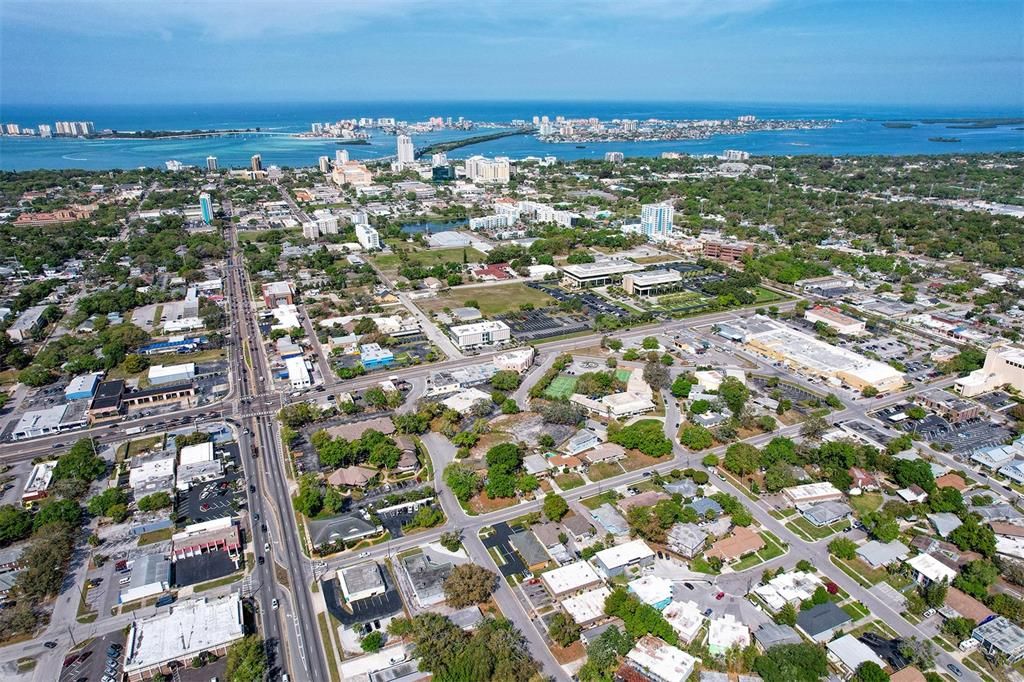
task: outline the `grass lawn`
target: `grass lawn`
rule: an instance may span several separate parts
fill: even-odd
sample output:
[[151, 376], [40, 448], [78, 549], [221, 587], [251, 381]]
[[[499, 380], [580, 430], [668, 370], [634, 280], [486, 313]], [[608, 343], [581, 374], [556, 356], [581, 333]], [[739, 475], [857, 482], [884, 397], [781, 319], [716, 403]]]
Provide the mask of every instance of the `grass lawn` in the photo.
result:
[[618, 369], [614, 372], [617, 379], [623, 382], [627, 382], [632, 372], [626, 369]]
[[135, 455], [148, 450], [159, 444], [163, 441], [164, 436], [162, 434], [145, 438], [134, 440], [129, 443], [127, 453], [129, 458]]
[[573, 488], [578, 487], [584, 484], [584, 479], [579, 474], [572, 472], [563, 474], [554, 477], [555, 483], [563, 490], [569, 490]]
[[577, 381], [576, 377], [565, 375], [560, 375], [555, 377], [543, 393], [544, 397], [554, 400], [563, 399], [567, 399], [574, 392]]
[[580, 500], [583, 505], [589, 509], [592, 510], [596, 509], [606, 503], [614, 505], [618, 499], [618, 495], [613, 491], [607, 490], [598, 495]]
[[731, 564], [732, 569], [737, 572], [743, 571], [751, 568], [763, 562], [763, 560], [758, 553], [752, 553]]
[[[437, 249], [408, 252], [406, 262], [410, 265], [416, 265], [431, 266], [446, 263], [481, 262], [486, 259], [486, 255], [473, 248], [459, 248]], [[402, 265], [402, 261], [398, 253], [391, 253], [373, 256], [372, 260], [378, 267], [384, 270], [398, 270]]]
[[829, 537], [834, 534], [834, 530], [829, 527], [818, 527], [813, 525], [805, 517], [799, 517], [787, 523], [785, 526], [798, 535], [809, 541], [820, 540]]
[[437, 296], [416, 301], [417, 306], [428, 313], [442, 310], [446, 308], [464, 307], [467, 301], [475, 301], [482, 314], [488, 316], [518, 311], [521, 305], [529, 303], [538, 308], [549, 306], [556, 302], [547, 293], [528, 287], [523, 282], [490, 286], [458, 287], [439, 293]]
[[860, 602], [852, 602], [841, 606], [843, 611], [856, 621], [871, 614], [869, 612]]
[[718, 574], [704, 558], [703, 556], [699, 556], [690, 561], [690, 567], [692, 571], [698, 572], [711, 575], [716, 575]]
[[193, 592], [199, 592], [234, 583], [241, 579], [241, 573], [234, 573], [225, 577], [193, 586]]
[[784, 298], [773, 291], [761, 287], [757, 287], [751, 291], [756, 296], [755, 304], [759, 304], [781, 300]]
[[174, 528], [167, 528], [148, 532], [139, 536], [138, 545], [142, 545], [151, 544], [171, 539], [174, 532]]
[[622, 474], [623, 470], [617, 463], [611, 462], [600, 462], [590, 466], [588, 472], [588, 477], [593, 481], [599, 481]]
[[327, 662], [332, 682], [340, 682], [340, 674], [338, 670], [335, 654], [334, 640], [332, 636], [327, 614], [320, 612], [318, 615], [318, 622], [321, 638], [324, 644]]
[[757, 553], [763, 561], [768, 561], [783, 555], [786, 551], [781, 542], [777, 540], [774, 536], [767, 532], [763, 532], [759, 534], [765, 543], [765, 547]]
[[849, 497], [849, 502], [859, 517], [863, 517], [865, 514], [876, 511], [883, 504], [883, 499], [881, 493], [863, 493], [865, 494]]

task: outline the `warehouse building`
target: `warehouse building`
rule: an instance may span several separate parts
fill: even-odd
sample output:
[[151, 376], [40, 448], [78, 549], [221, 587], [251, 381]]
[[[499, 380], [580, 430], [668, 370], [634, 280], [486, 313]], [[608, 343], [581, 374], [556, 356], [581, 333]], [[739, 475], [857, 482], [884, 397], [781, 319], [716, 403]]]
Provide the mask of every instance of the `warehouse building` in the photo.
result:
[[184, 363], [176, 365], [154, 365], [149, 368], [148, 378], [151, 385], [156, 386], [189, 382], [193, 380], [195, 376], [195, 363]]
[[821, 322], [841, 334], [854, 336], [866, 333], [866, 327], [865, 322], [843, 314], [836, 307], [822, 306], [816, 306], [805, 311], [804, 319], [812, 323]]
[[65, 399], [69, 401], [82, 400], [87, 400], [91, 399], [99, 383], [101, 375], [100, 372], [75, 376], [64, 390]]

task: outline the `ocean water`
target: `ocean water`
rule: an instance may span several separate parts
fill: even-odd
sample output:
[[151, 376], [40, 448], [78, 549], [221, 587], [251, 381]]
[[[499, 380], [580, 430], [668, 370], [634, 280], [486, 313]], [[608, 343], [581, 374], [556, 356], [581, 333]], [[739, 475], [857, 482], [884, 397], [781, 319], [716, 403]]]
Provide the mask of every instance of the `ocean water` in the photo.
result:
[[[0, 109], [0, 121], [31, 127], [60, 120], [91, 120], [97, 129], [134, 130], [168, 130], [260, 128], [260, 133], [181, 140], [105, 140], [0, 138], [0, 169], [75, 168], [93, 169], [159, 167], [170, 159], [201, 166], [208, 155], [217, 156], [221, 167], [245, 167], [253, 154], [261, 154], [265, 165], [312, 166], [322, 154], [333, 157], [335, 148], [346, 147], [354, 159], [376, 159], [394, 154], [395, 138], [373, 130], [369, 145], [343, 146], [332, 140], [293, 138], [287, 134], [309, 130], [310, 123], [350, 118], [390, 116], [413, 123], [437, 116], [503, 123], [517, 118], [530, 120], [534, 115], [647, 119], [733, 118], [745, 114], [778, 119], [836, 119], [840, 122], [826, 129], [758, 132], [741, 135], [721, 135], [702, 140], [619, 143], [556, 144], [540, 142], [535, 136], [514, 136], [455, 150], [448, 155], [456, 159], [476, 154], [522, 157], [553, 155], [561, 159], [602, 158], [606, 151], [619, 151], [628, 156], [655, 156], [667, 151], [694, 154], [717, 154], [726, 149], [742, 149], [758, 155], [824, 154], [829, 155], [897, 155], [1024, 151], [1024, 131], [1020, 125], [978, 130], [949, 129], [942, 123], [902, 129], [883, 128], [882, 121], [929, 118], [1022, 117], [1024, 112], [1010, 110], [893, 108], [836, 106], [644, 102], [346, 102], [342, 103], [241, 105], [237, 104], [26, 107], [8, 105]], [[480, 129], [472, 131], [442, 131], [413, 136], [416, 146], [490, 132]], [[958, 143], [930, 142], [935, 136], [960, 138]]]

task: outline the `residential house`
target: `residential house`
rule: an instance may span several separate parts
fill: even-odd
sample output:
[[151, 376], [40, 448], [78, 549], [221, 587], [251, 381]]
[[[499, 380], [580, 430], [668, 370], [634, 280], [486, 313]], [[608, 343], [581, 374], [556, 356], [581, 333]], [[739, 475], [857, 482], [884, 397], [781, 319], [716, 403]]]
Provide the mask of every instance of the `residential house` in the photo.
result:
[[654, 551], [650, 549], [644, 541], [638, 539], [602, 550], [596, 553], [593, 558], [594, 566], [608, 578], [620, 575], [628, 568], [649, 566], [653, 564], [655, 555]]
[[746, 527], [736, 527], [730, 536], [717, 541], [704, 553], [707, 558], [717, 557], [726, 563], [742, 557], [752, 552], [758, 551], [764, 547], [764, 541], [758, 534]]
[[708, 536], [702, 529], [695, 524], [689, 523], [676, 523], [669, 530], [667, 534], [667, 544], [670, 549], [684, 557], [691, 559], [703, 550]]
[[799, 613], [796, 626], [815, 642], [824, 642], [830, 640], [837, 629], [848, 623], [852, 622], [852, 618], [831, 600]]

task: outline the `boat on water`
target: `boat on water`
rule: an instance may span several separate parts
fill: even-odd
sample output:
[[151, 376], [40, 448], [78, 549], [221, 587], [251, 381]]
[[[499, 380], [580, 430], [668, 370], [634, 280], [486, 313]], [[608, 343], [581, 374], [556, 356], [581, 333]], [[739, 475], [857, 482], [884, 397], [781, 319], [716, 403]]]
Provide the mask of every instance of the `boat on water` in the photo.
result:
[[575, 145], [575, 148], [580, 149], [586, 148], [586, 146], [584, 145]]
[[931, 142], [954, 143], [962, 142], [960, 138], [952, 137], [931, 137], [927, 139]]

